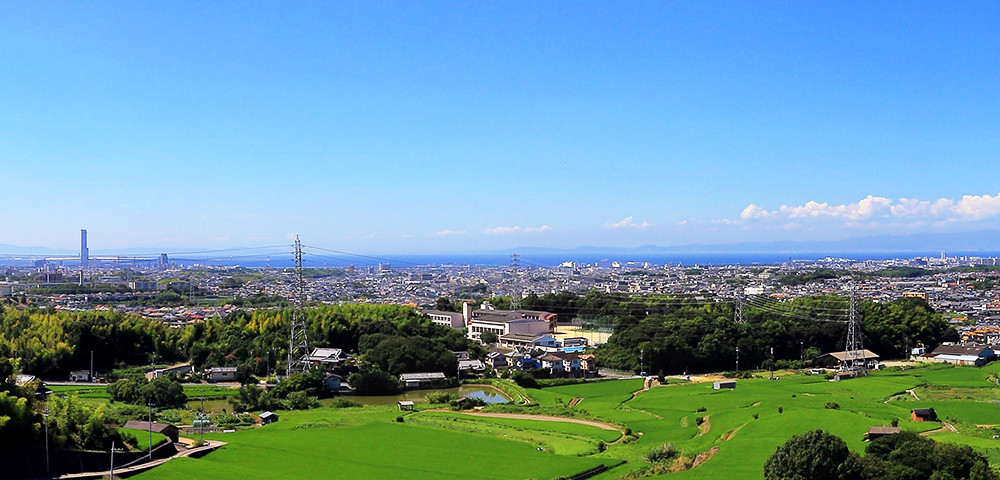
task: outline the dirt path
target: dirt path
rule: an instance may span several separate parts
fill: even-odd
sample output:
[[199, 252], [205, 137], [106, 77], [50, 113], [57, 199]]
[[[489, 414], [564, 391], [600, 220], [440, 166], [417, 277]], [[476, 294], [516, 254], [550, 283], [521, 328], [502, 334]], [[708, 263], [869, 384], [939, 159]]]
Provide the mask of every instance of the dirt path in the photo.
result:
[[920, 399], [917, 395], [913, 389], [909, 389], [905, 391], [912, 395], [915, 400], [920, 401]]
[[947, 431], [950, 431], [958, 434], [958, 430], [952, 425], [946, 422], [942, 422], [942, 427], [938, 429], [920, 433], [921, 436], [926, 436]]
[[698, 426], [698, 433], [694, 436], [699, 437], [704, 435], [710, 431], [711, 425], [709, 415], [705, 415], [703, 418], [703, 422]]
[[[631, 397], [630, 400], [635, 398], [639, 394], [652, 388], [653, 381], [656, 380], [652, 377], [646, 377], [643, 382], [643, 386], [642, 388], [631, 393]], [[626, 402], [622, 402], [623, 404]]]
[[544, 415], [516, 414], [512, 413], [497, 413], [475, 412], [460, 412], [464, 415], [487, 417], [513, 419], [519, 419], [556, 422], [573, 423], [592, 426], [607, 430], [618, 431], [624, 433], [621, 429], [613, 425], [606, 423], [590, 420], [579, 419]]

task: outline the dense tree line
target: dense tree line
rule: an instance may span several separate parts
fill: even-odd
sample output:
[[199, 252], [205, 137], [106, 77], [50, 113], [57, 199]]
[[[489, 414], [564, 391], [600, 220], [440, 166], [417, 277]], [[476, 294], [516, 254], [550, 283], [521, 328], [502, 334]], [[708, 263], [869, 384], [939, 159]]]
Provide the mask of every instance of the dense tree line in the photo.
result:
[[[271, 310], [239, 311], [224, 318], [216, 318], [182, 328], [170, 328], [159, 320], [142, 318], [115, 312], [58, 312], [46, 310], [0, 307], [0, 358], [19, 358], [23, 371], [38, 375], [63, 375], [74, 369], [88, 369], [93, 351], [96, 370], [104, 371], [123, 366], [189, 361], [198, 369], [217, 366], [235, 366], [247, 375], [264, 375], [269, 371], [282, 371], [285, 367], [291, 311], [282, 309]], [[440, 357], [443, 351], [475, 349], [460, 331], [434, 324], [414, 309], [396, 305], [351, 305], [313, 307], [304, 311], [311, 346], [333, 346], [352, 352], [359, 351], [364, 338], [366, 350], [391, 337], [403, 338], [420, 337], [429, 342], [410, 340], [418, 355], [401, 359], [389, 354], [372, 354], [372, 361], [385, 369], [410, 371], [435, 364], [425, 360], [424, 350]]]
[[[34, 394], [37, 387], [37, 381], [22, 385], [16, 384], [14, 376], [17, 372], [17, 366], [4, 357], [0, 357], [0, 449], [11, 450], [36, 446], [44, 441], [44, 426], [46, 419], [36, 402]], [[121, 445], [124, 439], [116, 429], [107, 426], [108, 418], [105, 406], [94, 406], [80, 401], [74, 396], [63, 398], [54, 396], [47, 401], [48, 413], [47, 421], [51, 446], [64, 448], [105, 449], [114, 441]]]
[[[808, 361], [818, 353], [845, 350], [847, 299], [833, 297], [806, 297], [791, 301], [759, 300], [743, 307], [746, 323], [738, 324], [733, 321], [733, 306], [729, 303], [714, 303], [699, 305], [680, 304], [675, 308], [644, 315], [631, 315], [617, 318], [614, 336], [597, 350], [598, 360], [604, 365], [622, 369], [639, 370], [641, 361], [647, 371], [665, 371], [670, 373], [735, 370], [736, 347], [739, 347], [741, 369], [762, 368], [771, 362]], [[929, 308], [923, 300], [907, 298], [888, 303], [860, 302], [864, 346], [884, 358], [903, 358], [905, 349], [919, 343], [932, 348], [945, 341], [957, 341], [957, 332]]]
[[794, 436], [781, 446], [776, 451], [766, 462], [764, 468], [764, 480], [789, 480], [793, 479], [832, 480], [995, 480], [996, 476], [991, 470], [985, 457], [968, 446], [935, 441], [911, 432], [904, 432], [879, 438], [869, 443], [865, 450], [866, 455], [862, 457], [849, 450], [843, 440], [819, 429], [799, 435]]
[[[736, 347], [740, 350], [741, 369], [762, 367], [771, 362], [782, 364], [804, 360], [808, 361], [823, 352], [844, 350], [849, 302], [848, 298], [833, 296], [805, 297], [789, 301], [781, 301], [769, 298], [755, 298], [744, 303], [744, 324], [734, 323], [734, 303], [710, 298], [676, 297], [657, 295], [630, 297], [591, 291], [583, 295], [566, 292], [542, 296], [530, 295], [522, 302], [524, 308], [558, 313], [561, 322], [576, 318], [584, 326], [613, 326], [615, 333], [606, 344], [597, 349], [597, 356], [602, 365], [626, 370], [673, 373], [735, 370]], [[921, 299], [906, 298], [889, 303], [859, 302], [864, 346], [885, 358], [902, 358], [906, 353], [906, 348], [920, 343], [932, 349], [944, 341], [957, 341], [958, 333]], [[495, 305], [505, 299], [490, 299]]]

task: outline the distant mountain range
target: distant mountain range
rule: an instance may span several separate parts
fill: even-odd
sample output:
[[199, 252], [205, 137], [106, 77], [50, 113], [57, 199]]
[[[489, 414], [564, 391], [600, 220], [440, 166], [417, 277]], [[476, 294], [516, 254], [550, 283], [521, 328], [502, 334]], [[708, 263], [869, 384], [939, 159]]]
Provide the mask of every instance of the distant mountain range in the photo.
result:
[[[970, 232], [924, 233], [901, 235], [880, 235], [837, 240], [743, 242], [727, 244], [694, 244], [670, 246], [647, 245], [636, 247], [617, 247], [583, 246], [568, 248], [523, 247], [499, 251], [473, 252], [466, 253], [507, 254], [512, 250], [525, 255], [596, 254], [618, 255], [623, 254], [691, 254], [706, 253], [731, 254], [742, 253], [827, 254], [850, 253], [903, 253], [924, 252], [931, 255], [940, 252], [971, 254], [978, 252], [995, 254], [1000, 251], [1000, 229]], [[79, 255], [79, 250], [59, 249], [43, 247], [27, 247], [0, 243], [0, 255], [25, 255], [68, 256]], [[160, 249], [144, 247], [140, 248], [108, 250], [91, 250], [91, 255], [141, 254], [155, 255], [163, 251], [178, 251], [174, 248]]]
[[629, 254], [715, 253], [871, 253], [922, 252], [962, 252], [966, 254], [977, 252], [995, 253], [1000, 251], [1000, 230], [989, 230], [985, 231], [938, 233], [923, 233], [903, 235], [880, 235], [837, 240], [746, 242], [727, 244], [695, 244], [672, 246], [645, 245], [640, 247], [626, 248], [583, 246], [567, 249], [526, 247], [515, 249], [520, 253], [531, 254], [586, 253]]

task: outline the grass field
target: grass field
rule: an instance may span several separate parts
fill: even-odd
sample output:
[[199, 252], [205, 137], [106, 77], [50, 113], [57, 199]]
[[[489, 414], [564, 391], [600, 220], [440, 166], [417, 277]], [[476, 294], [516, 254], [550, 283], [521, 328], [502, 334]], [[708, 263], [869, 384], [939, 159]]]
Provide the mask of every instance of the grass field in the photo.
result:
[[[558, 413], [604, 421], [628, 430], [628, 435], [587, 425], [512, 418], [477, 417], [453, 412], [429, 410], [426, 404], [397, 424], [398, 412], [391, 407], [322, 408], [305, 412], [284, 412], [279, 423], [252, 430], [212, 436], [230, 444], [201, 459], [178, 459], [138, 477], [147, 480], [199, 477], [242, 480], [273, 477], [277, 468], [285, 478], [306, 478], [320, 471], [351, 478], [398, 478], [547, 479], [571, 475], [597, 465], [628, 462], [594, 478], [612, 480], [647, 465], [644, 454], [669, 442], [687, 458], [716, 449], [716, 454], [697, 467], [669, 475], [689, 479], [762, 478], [762, 466], [775, 448], [794, 434], [820, 428], [842, 437], [854, 451], [864, 452], [863, 433], [871, 426], [888, 425], [895, 420], [905, 431], [928, 432], [937, 440], [970, 445], [985, 453], [995, 467], [1000, 466], [1000, 419], [1000, 387], [985, 379], [1000, 368], [999, 364], [980, 368], [935, 365], [876, 372], [865, 378], [832, 383], [817, 375], [783, 374], [780, 380], [752, 379], [739, 381], [736, 390], [713, 390], [711, 383], [673, 384], [641, 392], [642, 380], [609, 381], [527, 390], [540, 406], [523, 408], [524, 413]], [[940, 418], [954, 425], [958, 433], [940, 430], [942, 423], [910, 421], [910, 408], [935, 407]]]
[[599, 459], [552, 453], [523, 441], [507, 439], [497, 435], [468, 432], [447, 428], [439, 428], [415, 422], [396, 423], [398, 412], [392, 407], [364, 407], [343, 409], [323, 408], [305, 412], [286, 412], [278, 423], [245, 432], [205, 436], [229, 442], [224, 448], [200, 459], [177, 459], [135, 478], [150, 479], [230, 478], [245, 480], [281, 478], [312, 478], [317, 475], [341, 478], [387, 478], [426, 479], [450, 478], [493, 479], [551, 478], [585, 470], [600, 463]]
[[149, 448], [150, 436], [151, 438], [153, 447], [159, 446], [159, 445], [168, 441], [167, 437], [158, 433], [151, 433], [146, 430], [142, 430], [127, 428], [119, 428], [118, 430], [123, 433], [131, 434], [136, 438], [137, 442], [135, 446], [136, 450], [143, 451], [147, 450]]

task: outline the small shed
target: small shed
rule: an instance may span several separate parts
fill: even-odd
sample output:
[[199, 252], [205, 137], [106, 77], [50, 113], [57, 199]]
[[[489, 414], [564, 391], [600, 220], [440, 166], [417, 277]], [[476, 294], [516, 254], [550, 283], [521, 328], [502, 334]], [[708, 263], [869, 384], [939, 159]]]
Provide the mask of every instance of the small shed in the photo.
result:
[[324, 388], [328, 391], [335, 393], [340, 391], [342, 384], [342, 377], [337, 375], [329, 374], [324, 378]]
[[893, 435], [897, 434], [901, 432], [901, 427], [896, 427], [876, 426], [870, 428], [865, 434], [866, 440], [871, 441], [884, 436]]
[[397, 402], [398, 407], [400, 411], [403, 411], [414, 410], [414, 402], [409, 400], [402, 400]]
[[266, 411], [260, 414], [261, 424], [264, 425], [270, 424], [279, 421], [279, 416], [275, 413], [268, 411]]
[[932, 408], [918, 408], [911, 410], [911, 419], [915, 421], [921, 422], [928, 421], [937, 421], [937, 416], [935, 410]]
[[716, 381], [713, 383], [713, 387], [715, 390], [726, 389], [736, 389], [736, 380], [727, 380], [725, 381]]

